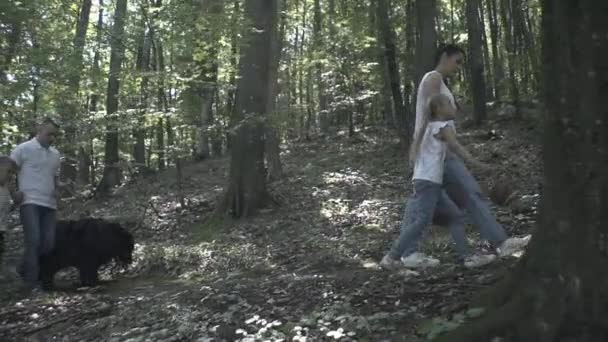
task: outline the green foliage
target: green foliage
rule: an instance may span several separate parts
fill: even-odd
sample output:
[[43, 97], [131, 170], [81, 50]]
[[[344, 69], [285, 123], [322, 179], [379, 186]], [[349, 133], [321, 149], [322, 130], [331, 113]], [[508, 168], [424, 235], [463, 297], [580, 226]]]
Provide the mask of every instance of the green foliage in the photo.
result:
[[438, 317], [425, 321], [419, 325], [417, 330], [418, 334], [425, 336], [429, 341], [444, 333], [453, 330], [465, 323], [465, 321], [476, 318], [482, 315], [485, 310], [482, 308], [471, 308], [466, 311], [454, 314], [450, 320]]
[[[127, 160], [131, 159], [135, 130], [145, 131], [145, 151], [166, 151], [170, 159], [177, 150], [184, 156], [196, 145], [194, 132], [206, 125], [214, 140], [224, 144], [233, 108], [240, 50], [245, 43], [241, 34], [248, 25], [243, 18], [243, 1], [187, 1], [163, 0], [161, 6], [150, 0], [130, 2], [124, 37], [125, 59], [120, 78], [119, 111], [114, 118], [120, 129], [120, 150]], [[64, 140], [60, 149], [76, 146], [86, 147], [95, 159], [103, 160], [105, 134], [109, 123], [105, 108], [114, 2], [93, 0], [81, 67], [74, 55], [73, 43], [82, 0], [19, 1], [0, 1], [0, 147], [4, 153], [26, 138], [36, 120], [50, 114], [60, 117], [77, 134]], [[352, 115], [356, 125], [374, 123], [381, 108], [384, 85], [374, 1], [321, 1], [316, 15], [314, 0], [279, 1], [283, 7], [279, 24], [280, 55], [276, 107], [266, 118], [283, 139], [289, 132], [317, 131], [322, 112], [333, 126], [344, 125]], [[404, 94], [411, 100], [413, 96], [413, 66], [415, 62], [416, 22], [415, 11], [405, 2], [391, 2], [389, 15], [393, 29]], [[463, 0], [438, 1], [438, 34], [441, 41], [467, 42]], [[527, 44], [520, 32], [517, 55], [513, 59], [516, 80], [524, 91], [534, 92], [534, 49], [524, 50]], [[539, 32], [538, 0], [532, 0], [522, 5], [532, 39]], [[160, 118], [169, 119], [176, 146], [160, 146], [155, 132]], [[203, 88], [214, 90], [211, 118], [201, 118]], [[499, 19], [500, 31], [498, 44], [500, 56], [488, 56], [493, 60], [502, 59], [504, 69], [508, 67], [503, 23]], [[467, 93], [466, 72], [450, 84], [461, 94]], [[76, 73], [80, 76], [77, 92], [68, 82]], [[488, 9], [484, 1], [484, 23], [489, 38]], [[99, 11], [104, 11], [102, 27], [97, 28]], [[492, 77], [493, 70], [486, 70], [487, 78]], [[93, 111], [93, 99], [98, 100]], [[164, 136], [166, 144], [170, 134]], [[163, 57], [162, 69], [159, 56]]]

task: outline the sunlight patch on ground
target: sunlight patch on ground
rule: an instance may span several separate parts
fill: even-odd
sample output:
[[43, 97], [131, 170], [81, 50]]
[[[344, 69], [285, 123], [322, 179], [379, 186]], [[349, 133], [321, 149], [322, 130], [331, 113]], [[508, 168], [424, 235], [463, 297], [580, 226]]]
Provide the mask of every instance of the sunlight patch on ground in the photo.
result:
[[322, 217], [329, 219], [335, 216], [345, 215], [349, 213], [350, 205], [349, 206], [350, 200], [346, 200], [338, 198], [333, 198], [335, 199], [330, 199], [322, 203], [322, 207], [320, 213]]
[[341, 172], [324, 172], [322, 176], [325, 184], [334, 184], [347, 183], [352, 184], [361, 183], [370, 186], [370, 183], [365, 179], [366, 175], [359, 171], [348, 168]]

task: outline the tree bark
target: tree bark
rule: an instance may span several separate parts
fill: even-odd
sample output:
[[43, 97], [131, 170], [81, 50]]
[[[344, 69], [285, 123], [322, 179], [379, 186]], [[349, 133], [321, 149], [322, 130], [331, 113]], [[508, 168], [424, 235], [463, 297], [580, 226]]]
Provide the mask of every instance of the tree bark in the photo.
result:
[[419, 36], [416, 46], [416, 67], [415, 80], [416, 88], [425, 73], [431, 70], [435, 67], [435, 61], [434, 60], [436, 51], [437, 39], [437, 35], [435, 23], [437, 14], [436, 0], [416, 0], [415, 2], [417, 23]]
[[397, 127], [397, 123], [394, 120], [395, 116], [394, 113], [392, 96], [390, 78], [387, 64], [385, 58], [385, 50], [383, 45], [378, 23], [377, 7], [378, 7], [377, 1], [370, 1], [370, 19], [371, 35], [376, 37], [378, 42], [376, 52], [376, 59], [378, 62], [378, 67], [377, 72], [381, 75], [382, 85], [381, 91], [382, 113], [382, 117], [387, 127], [391, 129]]
[[213, 123], [213, 103], [217, 86], [218, 70], [218, 49], [217, 45], [220, 37], [215, 26], [210, 18], [217, 18], [223, 11], [223, 4], [221, 0], [210, 0], [202, 2], [202, 7], [201, 11], [204, 17], [207, 21], [198, 45], [201, 55], [197, 61], [200, 71], [198, 76], [199, 90], [199, 96], [201, 105], [200, 112], [201, 127], [199, 133], [197, 159], [202, 160], [209, 158], [211, 149], [210, 144], [212, 140], [210, 137], [210, 128]]
[[145, 123], [145, 115], [148, 108], [148, 89], [149, 79], [148, 75], [150, 70], [150, 60], [152, 45], [152, 37], [151, 33], [147, 28], [147, 8], [143, 6], [142, 10], [146, 14], [143, 19], [141, 25], [142, 30], [140, 39], [135, 68], [136, 72], [141, 75], [139, 102], [137, 106], [138, 110], [136, 121], [137, 121], [136, 127], [133, 128], [133, 140], [134, 138], [133, 154], [134, 166], [138, 173], [143, 171], [146, 167], [146, 151], [145, 140], [146, 136]]
[[272, 43], [277, 20], [277, 0], [245, 0], [245, 14], [248, 23], [243, 30], [243, 36], [247, 45], [243, 49], [239, 70], [240, 78], [238, 82], [236, 108], [234, 115], [236, 132], [231, 157], [229, 184], [224, 200], [218, 208], [229, 212], [236, 217], [243, 217], [255, 214], [257, 210], [269, 204], [270, 197], [266, 187], [266, 171], [264, 165], [264, 143], [263, 138], [265, 127], [263, 122], [268, 106], [269, 87], [271, 74], [270, 69], [272, 65]]
[[[98, 11], [98, 18], [96, 28], [96, 44], [94, 52], [93, 62], [91, 72], [91, 77], [94, 90], [90, 97], [88, 108], [89, 113], [96, 113], [99, 100], [99, 95], [97, 91], [99, 87], [98, 80], [100, 76], [100, 53], [102, 40], [103, 20], [104, 13], [103, 4], [103, 0], [99, 0]], [[79, 149], [79, 162], [78, 173], [79, 183], [82, 185], [95, 183], [95, 166], [93, 162], [93, 158], [92, 137], [87, 137], [88, 142], [87, 146], [81, 145]]]
[[486, 119], [486, 91], [484, 73], [484, 61], [483, 57], [481, 28], [479, 21], [479, 0], [466, 0], [467, 22], [467, 26], [469, 47], [468, 62], [470, 69], [472, 85], [472, 90], [474, 109], [474, 120], [477, 125], [481, 124]]
[[321, 9], [320, 0], [314, 0], [314, 16], [313, 27], [314, 59], [316, 60], [315, 65], [315, 80], [317, 85], [318, 99], [319, 105], [318, 109], [321, 132], [326, 133], [328, 129], [327, 116], [327, 97], [325, 93], [325, 82], [322, 76], [323, 72], [323, 62], [319, 60], [324, 56], [323, 51], [324, 40], [322, 30], [323, 21]]
[[[272, 63], [269, 70], [269, 76], [268, 103], [266, 112], [269, 117], [276, 117], [275, 113], [278, 81], [278, 71], [283, 49], [283, 42], [285, 31], [286, 18], [283, 11], [288, 10], [284, 6], [287, 1], [283, 1], [283, 6], [277, 4], [279, 13], [281, 13], [281, 26], [277, 35], [273, 29], [271, 40], [271, 53]], [[265, 143], [265, 155], [268, 168], [268, 179], [272, 181], [283, 178], [283, 169], [280, 154], [280, 137], [277, 128], [274, 124], [273, 120], [266, 120]]]
[[478, 19], [479, 27], [481, 34], [481, 38], [483, 50], [484, 72], [485, 73], [484, 78], [486, 89], [486, 95], [489, 95], [493, 100], [494, 98], [493, 82], [491, 82], [493, 75], [492, 76], [493, 71], [490, 58], [490, 45], [488, 37], [486, 32], [485, 11], [484, 5], [485, 1], [481, 0], [477, 0], [479, 5], [478, 12]]
[[394, 120], [401, 142], [406, 149], [409, 146], [410, 128], [409, 118], [410, 116], [403, 100], [403, 96], [401, 92], [400, 73], [396, 58], [397, 54], [397, 48], [395, 44], [395, 34], [392, 28], [390, 20], [389, 11], [390, 6], [387, 0], [377, 0], [377, 22], [381, 40], [382, 47], [384, 54], [384, 61], [386, 66], [389, 79], [394, 109]]
[[576, 2], [557, 0], [543, 0], [543, 97], [545, 102], [543, 140], [545, 177], [538, 228], [528, 248], [528, 252], [506, 279], [484, 296], [480, 304], [486, 306], [486, 313], [481, 317], [439, 338], [438, 341], [460, 342], [515, 341], [605, 341], [607, 337], [608, 297], [608, 170], [608, 51], [608, 22], [603, 14], [608, 13], [608, 3], [604, 1], [584, 0]]
[[490, 32], [491, 44], [493, 73], [492, 73], [494, 85], [494, 97], [497, 102], [501, 100], [504, 78], [503, 60], [502, 55], [499, 49], [499, 42], [500, 34], [496, 0], [487, 0], [488, 4], [488, 12]]
[[[240, 0], [235, 0], [233, 4], [233, 9], [231, 21], [232, 25], [231, 38], [231, 43], [230, 72], [229, 83], [230, 83], [227, 96], [227, 114], [229, 117], [228, 132], [232, 129], [232, 120], [236, 104], [235, 102], [236, 98], [236, 92], [237, 84], [236, 75], [238, 67], [238, 25], [241, 14], [240, 4]], [[231, 133], [226, 133], [226, 144], [227, 150], [231, 150], [232, 143], [231, 142]]]
[[74, 36], [72, 49], [70, 52], [69, 64], [67, 67], [67, 92], [61, 101], [65, 101], [61, 107], [62, 120], [65, 124], [64, 126], [66, 140], [70, 143], [64, 145], [63, 152], [64, 157], [61, 164], [61, 176], [62, 180], [71, 182], [76, 181], [78, 175], [77, 160], [77, 150], [78, 115], [83, 107], [79, 100], [78, 94], [83, 64], [83, 55], [89, 21], [92, 0], [83, 0], [80, 10], [79, 18]]
[[163, 170], [166, 166], [166, 156], [165, 133], [165, 118], [168, 108], [166, 98], [164, 76], [165, 70], [163, 45], [161, 39], [158, 34], [156, 34], [155, 55], [155, 67], [157, 75], [157, 111], [161, 114], [158, 119], [156, 131], [158, 164], [159, 170]]
[[107, 90], [106, 109], [108, 117], [108, 122], [105, 143], [104, 174], [96, 192], [102, 194], [106, 194], [114, 187], [120, 184], [121, 180], [121, 170], [119, 166], [119, 141], [118, 124], [114, 114], [118, 111], [119, 103], [119, 99], [120, 77], [124, 55], [124, 45], [123, 41], [125, 20], [127, 13], [127, 0], [117, 0], [110, 45], [111, 49], [109, 77]]
[[508, 68], [511, 99], [516, 109], [516, 115], [518, 118], [520, 113], [519, 106], [519, 100], [520, 96], [516, 76], [516, 47], [514, 39], [513, 30], [512, 19], [509, 14], [509, 1], [500, 1], [501, 18], [502, 20], [505, 36], [505, 42], [507, 53]]

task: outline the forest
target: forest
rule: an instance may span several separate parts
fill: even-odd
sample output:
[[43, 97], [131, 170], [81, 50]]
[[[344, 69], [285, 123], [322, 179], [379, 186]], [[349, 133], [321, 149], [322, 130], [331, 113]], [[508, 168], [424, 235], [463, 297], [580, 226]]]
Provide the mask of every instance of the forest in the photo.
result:
[[[0, 155], [11, 155], [17, 146], [39, 135], [40, 121], [50, 118], [60, 129], [53, 146], [61, 153], [57, 216], [61, 221], [94, 217], [118, 223], [134, 236], [132, 263], [124, 269], [111, 264], [99, 269], [100, 286], [74, 287], [79, 274], [73, 269], [62, 270], [55, 279], [58, 290], [31, 295], [22, 291], [16, 269], [23, 255], [24, 235], [18, 209], [10, 213], [0, 277], [0, 338], [9, 341], [447, 341], [451, 342], [570, 341], [608, 341], [608, 7], [606, 0], [5, 0], [0, 2]], [[438, 268], [388, 272], [377, 265], [398, 232], [406, 200], [413, 192], [408, 149], [413, 145], [419, 86], [424, 76], [438, 66], [437, 51], [449, 43], [463, 48], [461, 70], [444, 81], [455, 98], [458, 139], [478, 159], [491, 166], [489, 173], [474, 174], [492, 205], [492, 212], [509, 236], [533, 235], [525, 252], [471, 269], [453, 262], [451, 234], [442, 226], [428, 227], [421, 249], [442, 259]], [[473, 248], [486, 251], [493, 249], [469, 218], [466, 231]]]

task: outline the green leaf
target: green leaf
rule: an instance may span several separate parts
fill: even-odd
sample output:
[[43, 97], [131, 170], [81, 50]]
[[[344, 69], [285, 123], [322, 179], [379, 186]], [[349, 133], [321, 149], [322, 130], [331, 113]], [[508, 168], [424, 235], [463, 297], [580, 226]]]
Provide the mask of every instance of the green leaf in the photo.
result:
[[461, 322], [461, 323], [465, 321], [466, 317], [464, 313], [458, 313], [453, 316], [453, 321]]
[[483, 308], [472, 308], [466, 311], [466, 315], [470, 318], [475, 318], [480, 316], [484, 313], [485, 309]]

